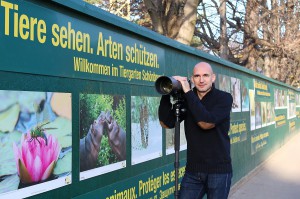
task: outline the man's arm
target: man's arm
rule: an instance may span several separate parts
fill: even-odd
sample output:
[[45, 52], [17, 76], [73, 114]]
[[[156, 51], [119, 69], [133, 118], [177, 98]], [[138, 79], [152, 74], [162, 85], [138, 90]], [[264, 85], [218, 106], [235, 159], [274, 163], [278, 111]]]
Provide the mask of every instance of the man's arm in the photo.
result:
[[213, 110], [208, 111], [202, 104], [198, 97], [193, 91], [189, 91], [185, 95], [189, 109], [198, 125], [200, 127], [203, 129], [210, 129], [215, 127], [215, 126], [226, 118], [230, 116], [230, 113], [232, 105], [232, 96], [228, 93], [224, 93], [220, 94], [217, 97], [216, 103], [213, 109]]
[[201, 128], [206, 130], [211, 129], [215, 127], [215, 124], [213, 123], [209, 123], [201, 121], [197, 123], [200, 128], [201, 126]]
[[175, 124], [175, 116], [173, 111], [171, 102], [170, 101], [170, 95], [163, 95], [161, 98], [161, 99], [158, 112], [160, 123], [163, 128], [174, 128]]

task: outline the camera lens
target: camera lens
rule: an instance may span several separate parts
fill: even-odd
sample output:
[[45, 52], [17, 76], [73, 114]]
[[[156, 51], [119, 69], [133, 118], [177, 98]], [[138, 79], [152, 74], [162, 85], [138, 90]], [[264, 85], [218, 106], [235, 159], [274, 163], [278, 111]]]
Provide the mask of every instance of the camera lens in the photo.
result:
[[172, 77], [162, 76], [158, 78], [155, 83], [155, 87], [158, 93], [163, 94], [161, 95], [175, 94], [179, 91], [181, 91], [181, 83], [173, 78]]
[[171, 92], [172, 90], [172, 82], [170, 81], [163, 81], [165, 82], [161, 82], [160, 89], [162, 91], [167, 94]]

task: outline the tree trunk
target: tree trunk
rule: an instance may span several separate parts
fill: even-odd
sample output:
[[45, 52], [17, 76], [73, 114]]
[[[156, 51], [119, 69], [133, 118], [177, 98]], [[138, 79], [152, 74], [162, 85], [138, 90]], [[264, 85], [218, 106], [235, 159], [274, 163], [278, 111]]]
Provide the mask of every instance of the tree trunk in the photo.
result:
[[246, 60], [248, 57], [248, 60], [245, 66], [250, 69], [257, 72], [257, 68], [256, 61], [258, 57], [255, 55], [257, 55], [255, 51], [255, 38], [257, 38], [258, 22], [258, 12], [259, 14], [258, 3], [255, 1], [250, 1], [247, 1], [246, 12], [244, 30], [245, 28], [244, 37], [244, 49], [245, 49], [243, 58]]
[[177, 40], [177, 41], [187, 45], [190, 45], [193, 37], [196, 24], [197, 12], [197, 8], [200, 2], [199, 0], [186, 0], [185, 6], [184, 7], [184, 11], [182, 14], [182, 16], [179, 15], [179, 17], [174, 28], [174, 30], [169, 30], [172, 32], [174, 32], [175, 40]]
[[143, 148], [147, 148], [148, 144], [149, 125], [149, 117], [147, 104], [143, 102], [141, 105], [140, 110], [140, 122], [141, 138], [142, 146]]
[[226, 12], [226, 4], [227, 0], [220, 0], [220, 5], [219, 9], [220, 17], [220, 26], [221, 30], [220, 37], [220, 55], [219, 55], [221, 58], [228, 59], [228, 43], [227, 34], [227, 30], [226, 23], [227, 25]]
[[201, 0], [144, 0], [144, 3], [147, 8], [149, 14], [152, 22], [153, 30], [168, 37], [188, 45], [190, 44], [194, 34], [195, 24], [196, 24], [197, 8]]
[[160, 34], [164, 34], [165, 31], [164, 30], [163, 24], [164, 18], [164, 14], [162, 2], [161, 0], [144, 0], [144, 3], [147, 9], [148, 13], [150, 16], [152, 23], [152, 27], [153, 31], [157, 32]]

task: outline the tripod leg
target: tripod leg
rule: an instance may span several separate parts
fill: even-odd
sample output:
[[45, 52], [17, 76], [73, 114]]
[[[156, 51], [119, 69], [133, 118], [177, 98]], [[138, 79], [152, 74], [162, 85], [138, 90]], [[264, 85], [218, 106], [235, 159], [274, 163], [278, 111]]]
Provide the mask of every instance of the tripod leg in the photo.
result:
[[175, 199], [178, 199], [179, 195], [178, 187], [179, 179], [178, 181], [179, 171], [179, 164], [180, 166], [179, 159], [180, 142], [180, 125], [179, 118], [176, 119], [175, 128], [175, 143], [174, 147], [175, 151], [175, 160], [174, 164], [175, 170]]

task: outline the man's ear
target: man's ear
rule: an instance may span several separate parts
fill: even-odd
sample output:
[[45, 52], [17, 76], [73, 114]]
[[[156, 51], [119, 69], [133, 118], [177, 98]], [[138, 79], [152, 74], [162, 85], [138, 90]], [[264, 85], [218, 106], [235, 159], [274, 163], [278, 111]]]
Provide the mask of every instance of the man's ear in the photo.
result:
[[212, 77], [212, 82], [214, 83], [216, 79], [216, 76], [213, 72]]

